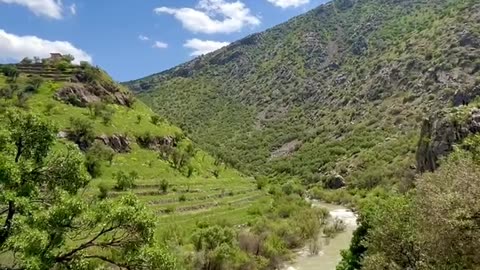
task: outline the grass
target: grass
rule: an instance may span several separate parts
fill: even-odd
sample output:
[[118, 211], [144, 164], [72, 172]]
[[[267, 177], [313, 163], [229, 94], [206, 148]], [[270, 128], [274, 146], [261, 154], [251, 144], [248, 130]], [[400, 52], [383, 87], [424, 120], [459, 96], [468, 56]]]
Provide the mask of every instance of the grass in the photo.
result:
[[[109, 105], [114, 109], [115, 114], [110, 124], [106, 125], [99, 119], [94, 119], [87, 108], [76, 107], [58, 101], [53, 98], [56, 91], [62, 87], [62, 83], [47, 81], [41, 85], [37, 92], [30, 96], [27, 104], [30, 111], [41, 115], [45, 115], [61, 130], [66, 130], [69, 126], [71, 117], [90, 119], [94, 124], [94, 130], [96, 135], [126, 134], [131, 140], [131, 153], [117, 153], [111, 163], [102, 162], [102, 175], [91, 182], [85, 194], [89, 196], [96, 196], [99, 192], [99, 186], [103, 185], [109, 188], [109, 196], [119, 196], [130, 192], [135, 194], [159, 216], [158, 236], [162, 235], [166, 227], [174, 226], [187, 237], [189, 231], [194, 229], [199, 222], [208, 222], [221, 221], [233, 225], [240, 225], [246, 223], [254, 217], [248, 214], [248, 209], [260, 201], [268, 197], [263, 191], [257, 190], [254, 179], [245, 177], [240, 173], [222, 164], [217, 164], [214, 158], [198, 149], [191, 162], [194, 172], [189, 178], [160, 158], [157, 152], [142, 148], [135, 142], [134, 135], [148, 132], [155, 136], [170, 136], [175, 137], [183, 133], [180, 129], [164, 121], [154, 125], [150, 120], [154, 113], [145, 105], [138, 100], [132, 108], [115, 105]], [[120, 171], [129, 172], [136, 171], [139, 175], [132, 190], [120, 191], [115, 190], [116, 181], [114, 175]], [[166, 193], [161, 192], [160, 184], [164, 179], [170, 184]], [[23, 84], [26, 78], [21, 76], [16, 83]], [[7, 85], [3, 77], [0, 77], [0, 86]], [[140, 114], [142, 121], [137, 121]], [[62, 148], [61, 144], [56, 147]]]

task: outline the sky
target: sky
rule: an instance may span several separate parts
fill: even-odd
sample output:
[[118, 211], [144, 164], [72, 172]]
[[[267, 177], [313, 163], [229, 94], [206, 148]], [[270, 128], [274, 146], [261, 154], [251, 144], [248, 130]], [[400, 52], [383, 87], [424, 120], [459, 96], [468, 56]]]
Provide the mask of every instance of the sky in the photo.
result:
[[125, 81], [139, 78], [165, 70], [229, 44], [250, 34], [267, 29], [326, 2], [328, 0], [0, 0], [0, 63], [16, 62], [26, 57], [38, 56], [44, 58], [52, 52], [74, 55], [76, 62], [87, 61], [104, 69], [117, 81]]

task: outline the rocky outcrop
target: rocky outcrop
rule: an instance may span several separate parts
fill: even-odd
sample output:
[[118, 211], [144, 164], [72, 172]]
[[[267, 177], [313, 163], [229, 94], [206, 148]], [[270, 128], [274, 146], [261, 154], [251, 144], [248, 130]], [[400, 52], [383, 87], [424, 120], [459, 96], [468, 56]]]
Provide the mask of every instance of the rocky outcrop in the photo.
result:
[[137, 139], [137, 143], [142, 147], [147, 149], [159, 151], [165, 148], [166, 147], [175, 147], [177, 146], [177, 142], [175, 138], [173, 137], [168, 136], [164, 137], [146, 135], [144, 136], [138, 136]]
[[271, 159], [285, 157], [289, 156], [292, 154], [302, 146], [302, 141], [297, 140], [293, 140], [293, 141], [287, 143], [282, 146], [276, 150], [271, 153]]
[[127, 93], [122, 92], [118, 87], [112, 86], [107, 87], [97, 84], [70, 83], [66, 85], [61, 89], [57, 92], [56, 92], [54, 96], [56, 99], [75, 106], [82, 107], [86, 107], [92, 103], [103, 102], [116, 104], [129, 107], [133, 104], [133, 97]]
[[480, 109], [476, 108], [466, 108], [464, 107], [459, 109], [469, 110], [468, 111], [465, 117], [455, 117], [455, 115], [445, 113], [445, 112], [438, 113], [434, 116], [428, 119], [425, 119], [422, 126], [420, 138], [418, 145], [416, 157], [417, 163], [417, 170], [421, 173], [429, 171], [433, 172], [438, 168], [440, 159], [446, 156], [453, 151], [455, 145], [461, 143], [464, 139], [470, 135], [480, 133]]
[[101, 142], [107, 146], [108, 146], [118, 153], [127, 153], [131, 151], [130, 142], [129, 138], [125, 135], [121, 135], [115, 134], [117, 135], [106, 136], [108, 135], [103, 135], [96, 137], [96, 140]]

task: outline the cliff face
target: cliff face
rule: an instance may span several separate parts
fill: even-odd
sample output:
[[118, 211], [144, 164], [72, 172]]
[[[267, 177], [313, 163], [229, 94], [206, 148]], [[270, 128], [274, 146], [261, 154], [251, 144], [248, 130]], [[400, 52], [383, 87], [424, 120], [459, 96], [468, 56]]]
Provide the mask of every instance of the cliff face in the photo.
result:
[[460, 113], [453, 113], [440, 112], [428, 119], [425, 119], [422, 126], [420, 138], [416, 155], [417, 165], [417, 170], [421, 173], [429, 171], [432, 172], [438, 168], [440, 159], [446, 156], [454, 150], [454, 146], [462, 143], [464, 139], [471, 135], [476, 134], [480, 132], [480, 109], [476, 107], [474, 108], [461, 107], [458, 109], [462, 110], [461, 116], [457, 115]]

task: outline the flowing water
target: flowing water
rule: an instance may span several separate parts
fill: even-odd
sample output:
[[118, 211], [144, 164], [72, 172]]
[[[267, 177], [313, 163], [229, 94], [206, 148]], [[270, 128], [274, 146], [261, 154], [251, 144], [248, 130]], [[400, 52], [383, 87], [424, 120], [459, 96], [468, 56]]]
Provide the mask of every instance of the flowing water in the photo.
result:
[[341, 261], [341, 250], [348, 249], [353, 233], [357, 226], [356, 222], [357, 218], [353, 212], [341, 206], [334, 205], [313, 201], [312, 203], [313, 207], [320, 207], [328, 209], [332, 218], [337, 218], [341, 220], [345, 223], [346, 227], [345, 231], [333, 238], [323, 242], [321, 249], [318, 255], [310, 255], [309, 249], [307, 247], [297, 253], [298, 255], [295, 261], [289, 266], [284, 269], [289, 270], [335, 270], [336, 266]]

